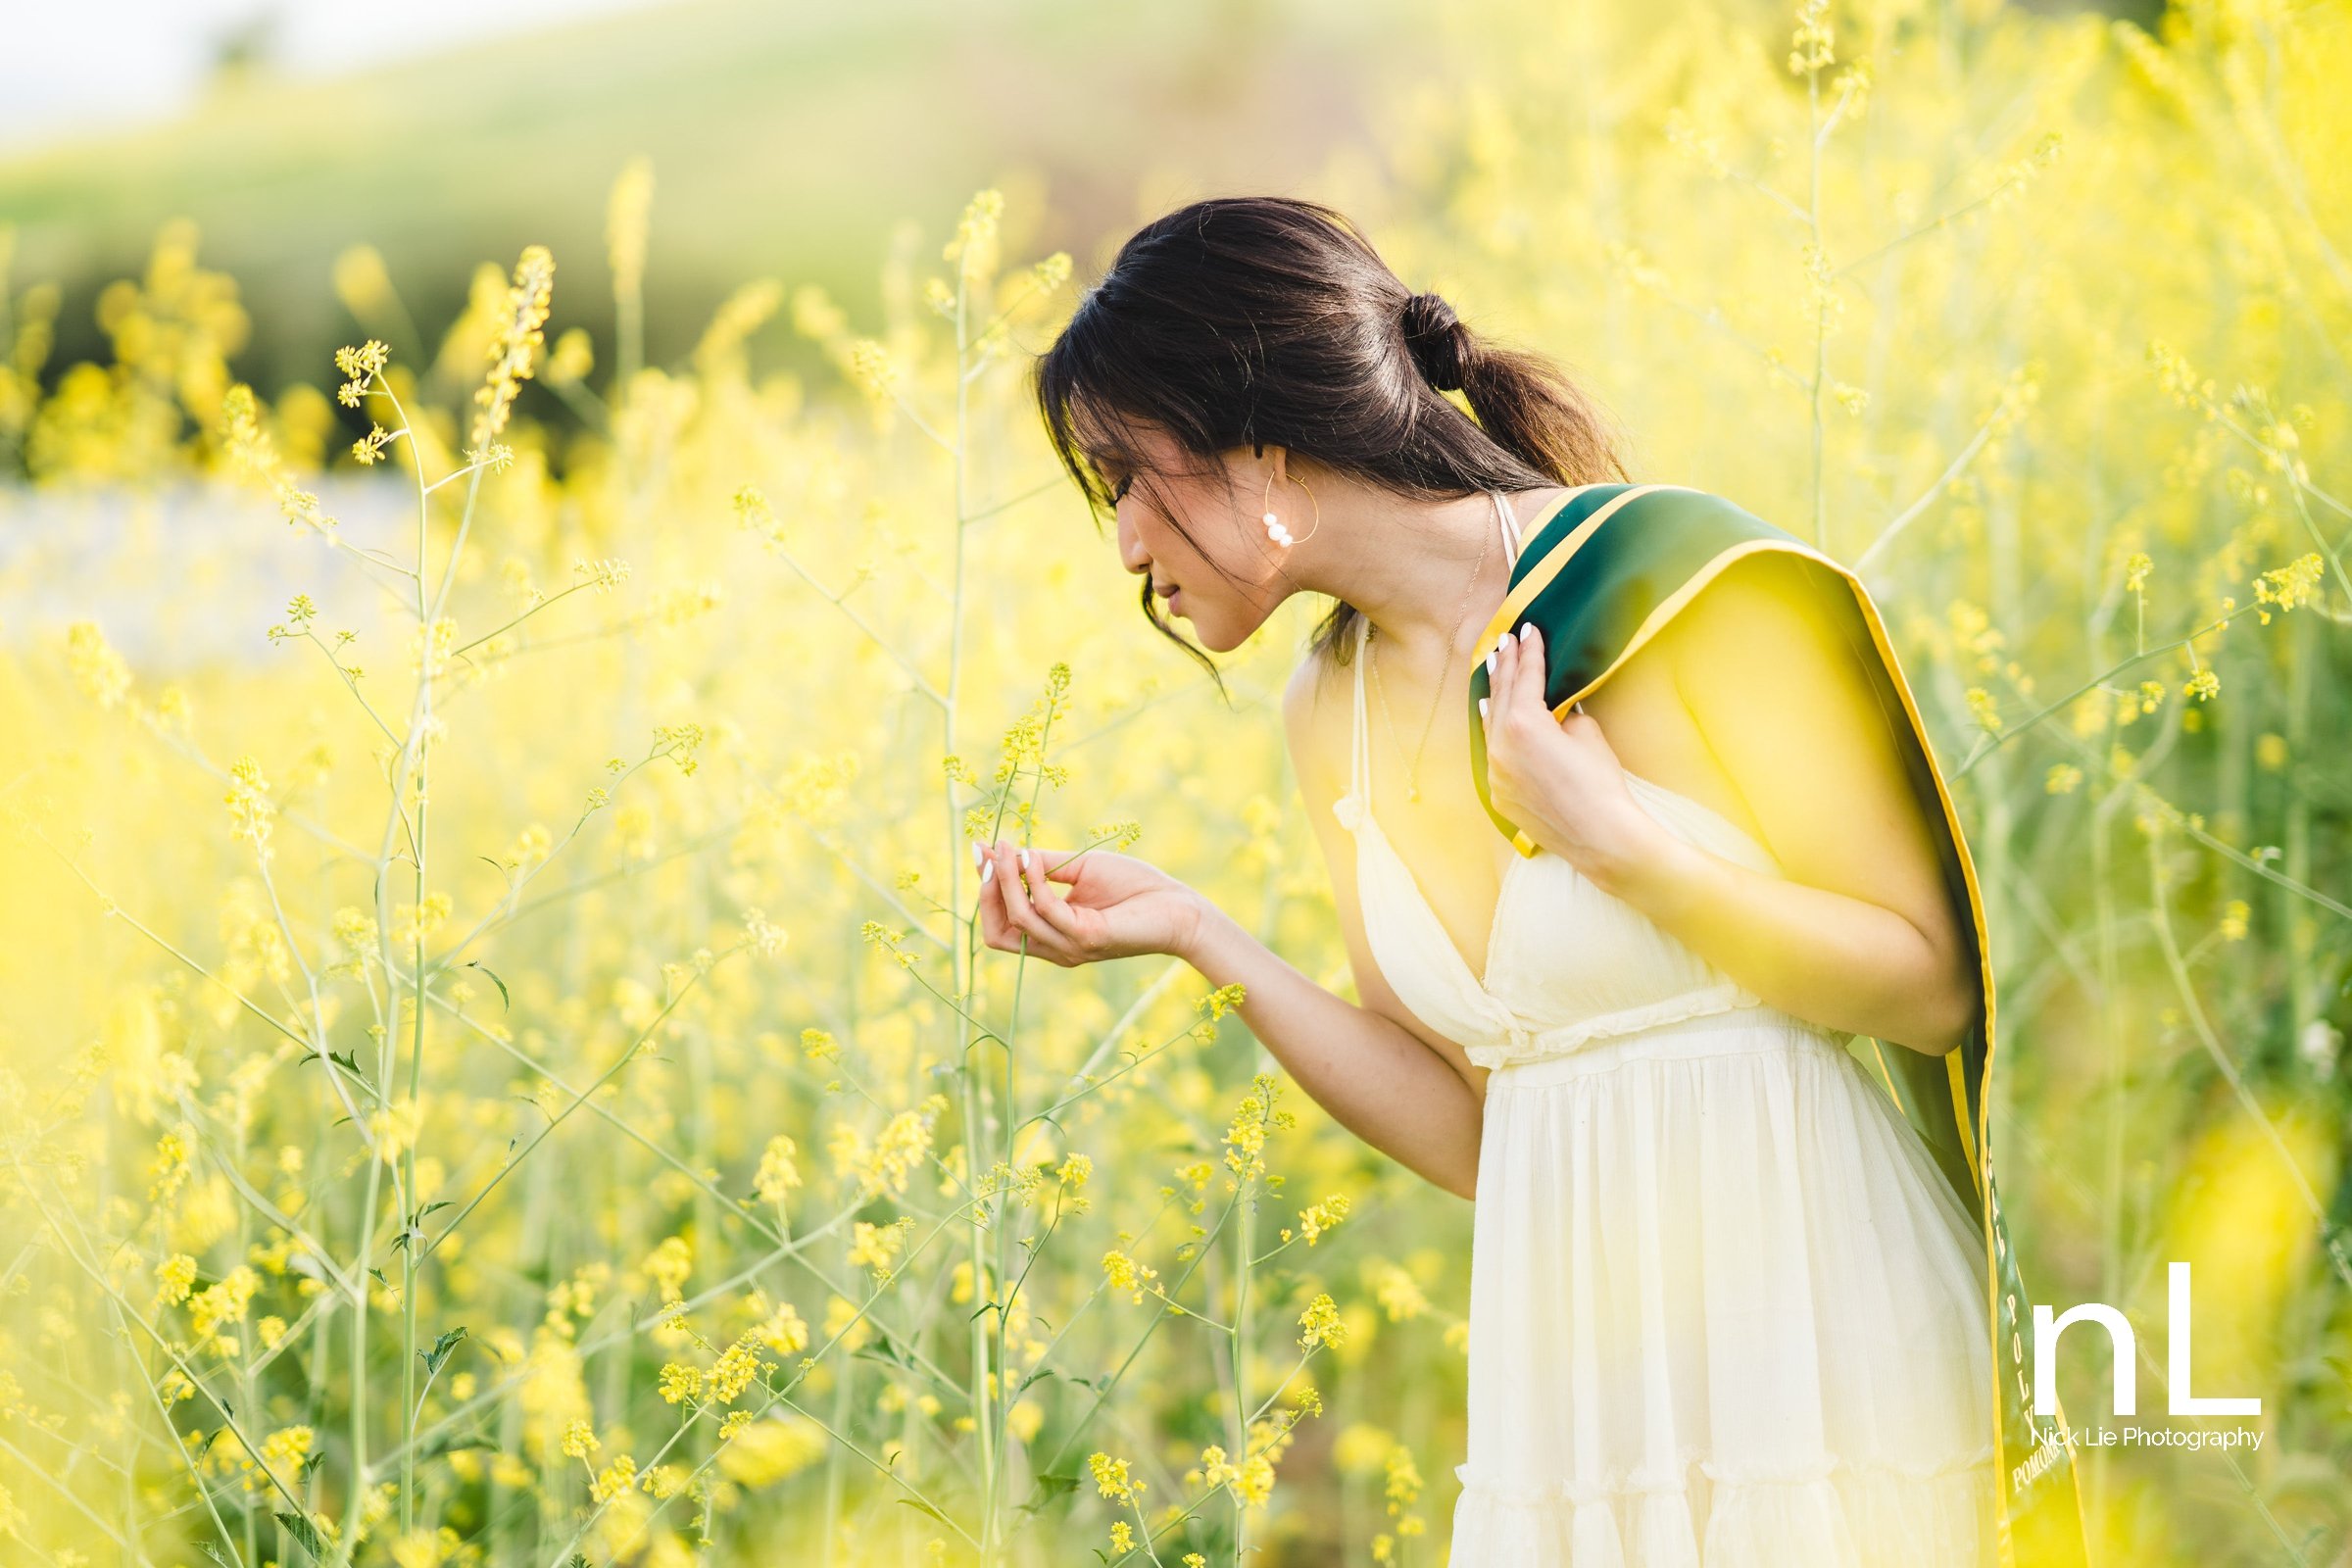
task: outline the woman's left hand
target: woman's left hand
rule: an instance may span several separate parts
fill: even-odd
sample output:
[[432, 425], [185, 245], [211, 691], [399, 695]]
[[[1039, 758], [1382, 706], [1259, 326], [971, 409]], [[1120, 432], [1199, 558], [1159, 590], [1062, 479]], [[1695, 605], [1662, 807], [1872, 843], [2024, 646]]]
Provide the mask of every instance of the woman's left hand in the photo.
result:
[[1577, 708], [1555, 719], [1544, 698], [1545, 668], [1540, 631], [1530, 621], [1521, 634], [1505, 633], [1488, 659], [1491, 694], [1482, 701], [1489, 793], [1494, 808], [1540, 847], [1552, 851], [1605, 889], [1624, 871], [1655, 854], [1665, 830], [1633, 800], [1624, 769], [1595, 720]]

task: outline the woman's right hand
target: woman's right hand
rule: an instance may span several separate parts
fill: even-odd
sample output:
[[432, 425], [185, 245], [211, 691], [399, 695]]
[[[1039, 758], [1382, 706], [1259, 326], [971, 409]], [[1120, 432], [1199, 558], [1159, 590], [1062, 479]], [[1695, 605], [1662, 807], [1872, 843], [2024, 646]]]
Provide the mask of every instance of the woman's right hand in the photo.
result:
[[[1075, 853], [1029, 846], [1025, 869], [1020, 847], [1000, 840], [984, 847], [975, 843], [975, 871], [982, 877], [978, 908], [984, 940], [989, 948], [1039, 956], [1066, 968], [1109, 958], [1149, 954], [1181, 955], [1199, 929], [1201, 902], [1195, 890], [1143, 859], [1100, 848]], [[1049, 889], [1049, 881], [1068, 885], [1066, 898]]]

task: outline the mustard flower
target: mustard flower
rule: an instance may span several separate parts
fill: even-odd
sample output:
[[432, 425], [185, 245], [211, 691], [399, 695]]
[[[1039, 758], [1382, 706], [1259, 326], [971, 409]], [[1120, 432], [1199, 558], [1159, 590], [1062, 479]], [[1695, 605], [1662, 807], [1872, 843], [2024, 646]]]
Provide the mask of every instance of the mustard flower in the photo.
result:
[[640, 293], [648, 242], [650, 210], [654, 180], [651, 160], [642, 154], [630, 158], [616, 178], [608, 198], [607, 226], [608, 259], [613, 277], [616, 298], [628, 298]]
[[1102, 1495], [1110, 1500], [1124, 1502], [1135, 1500], [1146, 1489], [1146, 1482], [1130, 1477], [1128, 1460], [1113, 1459], [1106, 1453], [1099, 1451], [1089, 1456], [1088, 1467]]
[[2285, 566], [2263, 573], [2253, 581], [2261, 624], [2270, 624], [2269, 607], [2274, 606], [2283, 612], [2315, 601], [2323, 569], [2322, 557], [2315, 552], [2308, 553]]
[[865, 337], [857, 340], [851, 347], [848, 369], [854, 382], [872, 397], [882, 399], [891, 396], [901, 376], [885, 345], [873, 338]]
[[719, 1403], [731, 1403], [750, 1386], [763, 1365], [753, 1346], [753, 1336], [747, 1335], [722, 1352], [707, 1376], [709, 1396]]
[[193, 1128], [182, 1122], [159, 1137], [150, 1170], [153, 1179], [148, 1194], [151, 1202], [162, 1202], [172, 1198], [185, 1182], [189, 1174], [194, 1139]]
[[175, 1304], [188, 1299], [198, 1268], [195, 1259], [186, 1253], [174, 1253], [158, 1264], [155, 1271], [159, 1282], [158, 1304]]
[[770, 1139], [754, 1179], [755, 1190], [762, 1200], [771, 1203], [781, 1203], [789, 1191], [802, 1185], [802, 1178], [795, 1160], [796, 1144], [789, 1136], [778, 1134]]
[[1337, 1348], [1345, 1339], [1345, 1327], [1333, 1298], [1327, 1294], [1317, 1294], [1298, 1321], [1304, 1331], [1300, 1339], [1302, 1348], [1311, 1349], [1319, 1346]]
[[2002, 726], [1996, 700], [1985, 688], [1971, 686], [1966, 691], [1966, 702], [1972, 715], [1982, 728], [1997, 734]]
[[809, 1339], [808, 1326], [790, 1303], [783, 1303], [760, 1323], [756, 1331], [763, 1344], [780, 1354], [794, 1354], [806, 1348]]
[[95, 622], [85, 620], [73, 623], [68, 631], [68, 657], [70, 669], [82, 693], [104, 709], [113, 709], [126, 697], [132, 680], [126, 663], [108, 642]]
[[600, 593], [609, 593], [632, 573], [627, 562], [611, 559], [590, 560], [583, 558], [575, 561], [574, 573], [584, 579], [585, 584]]
[[1391, 1321], [1403, 1321], [1419, 1317], [1430, 1310], [1430, 1303], [1418, 1284], [1405, 1269], [1393, 1263], [1378, 1267], [1374, 1283], [1375, 1298]]
[[853, 1265], [869, 1267], [878, 1283], [888, 1283], [912, 1224], [910, 1219], [903, 1218], [887, 1226], [878, 1226], [866, 1221], [856, 1221], [848, 1261]]
[[645, 1260], [643, 1267], [655, 1282], [664, 1302], [674, 1303], [683, 1300], [683, 1287], [692, 1270], [692, 1252], [689, 1244], [680, 1236], [673, 1235], [664, 1239]]
[[1792, 74], [1805, 75], [1827, 68], [1834, 63], [1833, 29], [1828, 18], [1828, 0], [1802, 0], [1797, 13], [1797, 23], [1792, 34], [1791, 50], [1788, 58], [1788, 68]]
[[380, 341], [369, 339], [360, 348], [343, 347], [337, 350], [334, 357], [336, 368], [347, 379], [338, 390], [338, 401], [347, 407], [358, 407], [364, 399], [369, 383], [380, 373], [388, 363], [389, 349]]
[[703, 1389], [704, 1375], [701, 1369], [685, 1363], [670, 1362], [662, 1365], [660, 1375], [659, 1393], [664, 1401], [674, 1404], [695, 1402], [700, 1396]]
[[1148, 1265], [1141, 1263], [1123, 1250], [1113, 1249], [1102, 1256], [1102, 1268], [1111, 1290], [1129, 1294], [1132, 1302], [1140, 1304], [1144, 1292], [1157, 1277], [1155, 1271]]
[[631, 1455], [617, 1455], [595, 1479], [590, 1488], [592, 1499], [600, 1503], [608, 1501], [633, 1487], [636, 1477], [636, 1468]]
[[[1310, 1248], [1315, 1245], [1321, 1235], [1338, 1225], [1348, 1211], [1349, 1200], [1344, 1195], [1333, 1195], [1300, 1212], [1297, 1234], [1303, 1238]], [[1286, 1227], [1281, 1232], [1281, 1239], [1286, 1242], [1292, 1239], [1294, 1231]]]
[[474, 395], [480, 409], [472, 428], [472, 446], [483, 449], [504, 429], [521, 382], [533, 375], [535, 351], [542, 341], [552, 291], [553, 257], [545, 246], [531, 245], [521, 253], [502, 312], [496, 319], [487, 352], [493, 364], [484, 385]]

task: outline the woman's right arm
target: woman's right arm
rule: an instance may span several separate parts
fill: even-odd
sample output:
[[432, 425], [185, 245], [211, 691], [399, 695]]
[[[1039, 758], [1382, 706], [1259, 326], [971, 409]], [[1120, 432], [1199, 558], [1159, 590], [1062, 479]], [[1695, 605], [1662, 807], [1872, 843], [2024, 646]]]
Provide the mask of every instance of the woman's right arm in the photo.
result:
[[1475, 1196], [1483, 1097], [1434, 1048], [1396, 1021], [1336, 996], [1281, 957], [1207, 899], [1200, 897], [1197, 929], [1178, 954], [1215, 986], [1239, 983], [1247, 989], [1240, 1015], [1296, 1082], [1343, 1126], [1433, 1183], [1466, 1200]]
[[[1313, 674], [1303, 665], [1285, 692], [1284, 710], [1294, 767], [1332, 878], [1339, 917], [1362, 1005], [1349, 1003], [1310, 980], [1193, 888], [1150, 863], [1101, 848], [1066, 854], [1000, 842], [973, 845], [982, 887], [977, 911], [986, 945], [1068, 966], [1145, 953], [1166, 953], [1186, 959], [1215, 986], [1242, 985], [1244, 1021], [1304, 1091], [1345, 1127], [1435, 1184], [1465, 1199], [1474, 1198], [1487, 1074], [1448, 1040], [1428, 1034], [1382, 978], [1362, 931], [1351, 847], [1332, 813], [1337, 770], [1322, 760], [1335, 756], [1312, 701]], [[1067, 898], [1053, 891], [1054, 882], [1069, 885]]]
[[1340, 924], [1362, 1004], [1351, 1004], [1315, 983], [1204, 897], [1194, 893], [1196, 917], [1176, 952], [1214, 985], [1243, 984], [1247, 994], [1239, 1012], [1254, 1034], [1306, 1093], [1345, 1127], [1435, 1184], [1465, 1199], [1474, 1198], [1487, 1070], [1470, 1064], [1453, 1042], [1423, 1034], [1373, 961], [1361, 923], [1351, 844], [1332, 813], [1337, 783], [1326, 760], [1334, 755], [1316, 720], [1311, 661], [1293, 674], [1282, 703], [1293, 766], [1331, 877]]

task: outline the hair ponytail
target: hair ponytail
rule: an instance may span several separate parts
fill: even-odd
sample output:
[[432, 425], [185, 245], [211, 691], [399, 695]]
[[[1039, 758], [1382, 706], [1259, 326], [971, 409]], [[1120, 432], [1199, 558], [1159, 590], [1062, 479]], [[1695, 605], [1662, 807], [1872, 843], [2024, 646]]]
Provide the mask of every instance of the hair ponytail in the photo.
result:
[[[1205, 199], [1162, 216], [1130, 237], [1033, 370], [1038, 403], [1057, 457], [1102, 517], [1116, 501], [1106, 470], [1129, 474], [1150, 490], [1149, 466], [1133, 437], [1139, 421], [1161, 429], [1204, 472], [1235, 446], [1276, 444], [1360, 480], [1420, 499], [1450, 500], [1492, 489], [1522, 490], [1626, 478], [1613, 433], [1595, 402], [1546, 358], [1480, 340], [1440, 296], [1408, 290], [1342, 215], [1321, 204], [1289, 197]], [[1310, 653], [1345, 650], [1358, 611], [1342, 600], [1315, 627]], [[1148, 580], [1140, 592], [1146, 619], [1216, 675], [1211, 659], [1158, 616]], [[1444, 394], [1457, 386], [1473, 417]]]

